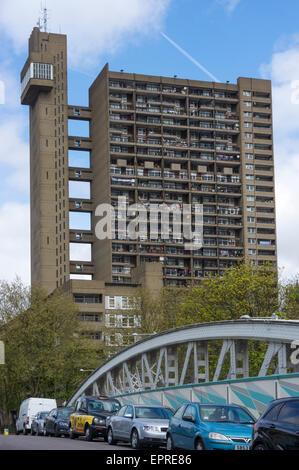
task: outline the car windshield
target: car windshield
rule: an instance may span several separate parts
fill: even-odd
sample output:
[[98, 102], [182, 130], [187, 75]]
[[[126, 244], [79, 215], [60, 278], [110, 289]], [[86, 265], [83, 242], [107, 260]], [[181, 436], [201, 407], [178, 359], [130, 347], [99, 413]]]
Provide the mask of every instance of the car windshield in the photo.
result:
[[168, 409], [164, 408], [148, 407], [136, 407], [135, 411], [136, 417], [137, 418], [159, 419], [170, 419], [172, 415], [172, 412]]
[[62, 419], [66, 419], [70, 417], [69, 416], [73, 413], [73, 410], [71, 409], [62, 409], [64, 410], [59, 410], [58, 413], [58, 418]]
[[220, 422], [243, 423], [254, 424], [255, 420], [248, 412], [243, 409], [239, 407], [226, 406], [218, 405], [202, 405], [199, 407], [201, 420], [205, 422]]
[[48, 414], [48, 412], [41, 412], [39, 415], [39, 419], [44, 419]]
[[90, 400], [88, 403], [88, 411], [92, 413], [95, 412], [100, 412], [105, 411], [113, 413], [119, 410], [120, 406], [121, 405], [117, 402], [112, 400]]

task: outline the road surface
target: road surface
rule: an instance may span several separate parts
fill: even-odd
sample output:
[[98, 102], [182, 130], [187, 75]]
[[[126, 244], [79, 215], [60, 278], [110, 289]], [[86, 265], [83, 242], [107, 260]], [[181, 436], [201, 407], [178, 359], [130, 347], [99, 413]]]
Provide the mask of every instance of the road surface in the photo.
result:
[[101, 439], [95, 440], [91, 442], [86, 441], [82, 438], [72, 440], [68, 438], [61, 438], [25, 435], [8, 435], [10, 436], [0, 435], [0, 452], [4, 450], [12, 451], [17, 450], [27, 450], [31, 451], [38, 450], [77, 450], [81, 451], [90, 450], [102, 450], [111, 451], [116, 450], [120, 451], [127, 450], [132, 450], [128, 444], [123, 444], [111, 446], [106, 443]]

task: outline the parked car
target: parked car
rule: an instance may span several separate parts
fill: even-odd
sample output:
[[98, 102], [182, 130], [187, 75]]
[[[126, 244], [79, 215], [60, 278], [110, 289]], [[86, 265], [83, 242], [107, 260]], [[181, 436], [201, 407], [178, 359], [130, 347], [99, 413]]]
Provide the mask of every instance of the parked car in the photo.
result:
[[290, 397], [272, 401], [268, 407], [253, 427], [253, 432], [251, 446], [251, 450], [299, 450], [299, 397]]
[[86, 440], [90, 441], [97, 437], [103, 437], [105, 441], [107, 438], [107, 432], [106, 421], [107, 417], [116, 413], [121, 407], [120, 403], [117, 399], [103, 398], [100, 399], [95, 396], [82, 396], [77, 401], [74, 410], [69, 419], [69, 428], [70, 438], [73, 439], [85, 435]]
[[255, 422], [254, 417], [245, 409], [236, 405], [186, 403], [179, 408], [170, 420], [169, 428], [167, 434], [167, 450], [181, 449], [196, 450], [249, 450], [249, 446], [252, 434], [252, 428]]
[[67, 437], [69, 436], [69, 418], [71, 414], [75, 411], [71, 408], [55, 408], [48, 414], [45, 420], [44, 431], [45, 436], [51, 436], [59, 437], [63, 435]]
[[48, 414], [48, 412], [38, 412], [36, 416], [32, 421], [31, 426], [31, 435], [33, 435], [37, 434], [38, 436], [40, 435], [44, 435], [44, 429], [45, 419]]
[[21, 403], [18, 417], [16, 421], [16, 434], [23, 432], [26, 436], [31, 430], [31, 426], [32, 420], [36, 417], [37, 413], [41, 411], [46, 411], [48, 412], [52, 409], [57, 407], [56, 399], [38, 398], [28, 398]]
[[162, 445], [166, 443], [166, 433], [168, 429], [169, 421], [173, 413], [170, 409], [164, 407], [158, 406], [132, 405], [124, 405], [116, 415], [107, 420], [107, 439], [109, 444], [112, 445], [118, 441], [129, 442], [134, 449], [138, 449], [145, 445]]

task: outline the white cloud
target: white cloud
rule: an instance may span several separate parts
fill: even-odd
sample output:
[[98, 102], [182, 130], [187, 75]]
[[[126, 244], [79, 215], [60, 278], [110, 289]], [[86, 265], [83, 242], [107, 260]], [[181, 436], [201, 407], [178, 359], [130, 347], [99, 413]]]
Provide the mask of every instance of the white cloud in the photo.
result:
[[1, 188], [1, 191], [13, 191], [14, 195], [17, 193], [22, 193], [27, 195], [29, 190], [29, 146], [22, 138], [25, 129], [25, 125], [21, 115], [8, 115], [6, 120], [0, 121], [0, 140], [1, 144], [0, 149]]
[[[171, 0], [110, 0], [86, 0], [82, 2], [70, 0], [48, 0], [47, 5], [49, 12], [51, 32], [61, 32], [68, 35], [69, 45], [69, 57], [71, 65], [89, 66], [97, 63], [102, 54], [114, 52], [124, 44], [136, 39], [136, 36], [160, 31], [164, 20], [166, 12]], [[27, 43], [28, 37], [32, 29], [36, 25], [40, 10], [40, 0], [27, 0], [26, 5], [19, 14], [20, 0], [1, 0], [0, 7], [0, 26], [2, 30], [12, 41], [14, 46], [17, 51], [23, 50]]]
[[232, 13], [234, 11], [238, 4], [239, 4], [240, 0], [217, 0], [218, 3], [224, 7], [230, 13]]
[[263, 77], [272, 79], [273, 97], [274, 142], [276, 178], [277, 233], [278, 239], [278, 257], [279, 265], [284, 268], [284, 277], [291, 277], [299, 273], [299, 248], [298, 244], [299, 222], [299, 211], [298, 207], [299, 195], [299, 106], [294, 99], [294, 94], [297, 90], [292, 87], [293, 82], [299, 79], [299, 45], [293, 44], [287, 50], [274, 53], [270, 64], [261, 67]]
[[30, 211], [29, 204], [7, 203], [0, 207], [0, 261], [0, 279], [11, 281], [18, 275], [24, 283], [30, 283], [30, 272], [29, 268], [30, 264], [30, 230], [29, 223]]

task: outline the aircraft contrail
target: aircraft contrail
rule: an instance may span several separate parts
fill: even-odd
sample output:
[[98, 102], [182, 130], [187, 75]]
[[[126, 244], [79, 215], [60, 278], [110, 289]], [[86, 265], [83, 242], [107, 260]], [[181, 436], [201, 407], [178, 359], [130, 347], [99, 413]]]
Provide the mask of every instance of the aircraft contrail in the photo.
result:
[[216, 82], [220, 82], [220, 80], [212, 74], [202, 65], [188, 53], [176, 43], [165, 34], [166, 33], [161, 32], [161, 35], [171, 44], [177, 49], [184, 55], [199, 68], [205, 73], [214, 81]]

